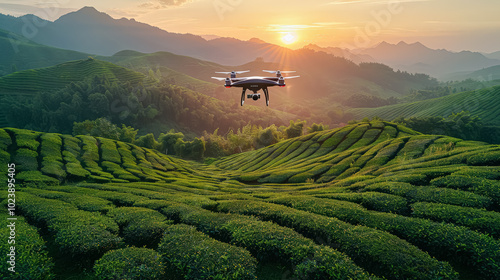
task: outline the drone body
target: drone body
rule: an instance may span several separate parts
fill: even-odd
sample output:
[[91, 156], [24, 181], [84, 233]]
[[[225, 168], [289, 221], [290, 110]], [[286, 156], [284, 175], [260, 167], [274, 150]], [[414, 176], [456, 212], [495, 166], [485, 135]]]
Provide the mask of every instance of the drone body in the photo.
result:
[[266, 106], [269, 106], [269, 94], [268, 87], [277, 86], [282, 87], [286, 86], [285, 82], [285, 78], [290, 79], [294, 78], [298, 78], [300, 76], [287, 77], [283, 77], [282, 74], [296, 72], [294, 71], [275, 71], [263, 70], [264, 72], [275, 73], [277, 77], [262, 77], [258, 76], [237, 78], [235, 75], [250, 72], [248, 71], [218, 72], [215, 73], [231, 75], [227, 78], [211, 77], [220, 81], [225, 81], [225, 88], [238, 87], [242, 88], [241, 102], [241, 106], [243, 106], [245, 100], [245, 96], [246, 90], [251, 90], [254, 94], [248, 94], [246, 98], [256, 101], [260, 98], [260, 93], [256, 93], [260, 90], [263, 90], [266, 100]]

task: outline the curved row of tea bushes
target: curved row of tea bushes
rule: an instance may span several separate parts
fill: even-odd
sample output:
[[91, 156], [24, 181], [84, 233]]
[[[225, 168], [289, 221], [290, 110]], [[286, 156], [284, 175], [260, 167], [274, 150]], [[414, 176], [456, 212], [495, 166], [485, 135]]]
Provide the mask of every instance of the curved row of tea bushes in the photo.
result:
[[[397, 155], [392, 161], [396, 162], [400, 160], [404, 160], [411, 159], [419, 157], [424, 154], [425, 150], [432, 142], [438, 138], [438, 136], [420, 135], [416, 135], [418, 136], [413, 136], [408, 140], [403, 148], [399, 151]], [[391, 164], [391, 162], [388, 163]]]
[[62, 181], [66, 176], [63, 160], [61, 152], [62, 145], [62, 141], [60, 136], [56, 134], [49, 133], [41, 134], [41, 145], [40, 154], [42, 158], [41, 171], [45, 174], [56, 178]]
[[82, 180], [86, 178], [92, 174], [83, 168], [79, 159], [81, 152], [80, 144], [81, 142], [79, 139], [68, 135], [61, 135], [63, 142], [63, 146], [64, 148], [62, 152], [63, 160], [65, 161], [65, 165], [67, 174], [67, 179], [71, 181], [76, 180]]
[[407, 200], [401, 196], [395, 195], [376, 192], [364, 192], [362, 193], [336, 193], [320, 195], [316, 195], [316, 197], [334, 199], [339, 200], [343, 200], [353, 202], [359, 204], [368, 209], [382, 212], [397, 213], [402, 214], [406, 213], [408, 209], [407, 204]]
[[167, 266], [167, 273], [172, 276], [175, 275], [181, 275], [186, 279], [233, 279], [235, 280], [256, 279], [256, 268], [257, 260], [245, 249], [222, 242], [216, 240], [201, 232], [197, 231], [195, 227], [182, 224], [168, 226], [165, 230], [164, 234], [158, 247], [158, 251], [163, 257]]
[[[15, 280], [28, 279], [36, 279], [45, 280], [54, 279], [53, 268], [54, 265], [51, 258], [49, 257], [45, 242], [39, 234], [36, 228], [28, 224], [24, 217], [16, 216], [15, 224], [15, 228], [7, 227], [11, 222], [6, 220], [9, 216], [2, 212], [0, 219], [7, 221], [4, 226], [0, 227], [0, 252], [2, 252], [2, 262], [0, 262], [0, 279], [7, 279]], [[15, 265], [15, 274], [7, 269], [11, 267], [10, 261], [13, 254]], [[9, 239], [14, 231], [15, 239]], [[11, 247], [15, 247], [14, 253], [11, 252]], [[14, 240], [15, 243], [10, 243]]]
[[97, 137], [96, 139], [99, 141], [102, 160], [103, 161], [107, 161], [112, 162], [117, 164], [121, 164], [122, 163], [120, 153], [119, 155], [115, 141], [108, 139]]
[[[129, 183], [124, 186], [115, 184], [96, 184], [82, 183], [78, 185], [77, 189], [82, 192], [95, 195], [112, 201], [118, 206], [132, 206], [133, 204], [146, 199], [164, 199], [198, 206], [216, 204], [206, 196], [197, 194], [198, 190], [170, 184], [169, 185], [148, 183], [137, 183]], [[212, 195], [217, 193], [215, 192], [208, 192], [201, 192], [206, 195]], [[119, 200], [120, 196], [127, 200]], [[94, 189], [97, 191], [86, 190], [84, 189]], [[112, 196], [114, 192], [116, 195]]]
[[486, 210], [484, 209], [479, 209], [456, 206], [444, 204], [419, 202], [412, 205], [412, 214], [416, 217], [431, 219], [437, 221], [441, 221], [465, 226], [472, 229], [489, 234], [496, 238], [500, 238], [500, 213]]
[[500, 242], [487, 235], [481, 234], [464, 227], [440, 223], [418, 218], [413, 218], [387, 213], [383, 213], [367, 210], [357, 204], [349, 202], [315, 198], [304, 196], [296, 196], [294, 197], [281, 197], [270, 200], [274, 203], [285, 205], [297, 209], [337, 218], [350, 223], [363, 225], [383, 230], [407, 240], [413, 244], [435, 256], [458, 262], [475, 270], [483, 277], [489, 279], [500, 279]]
[[17, 146], [17, 148], [24, 148], [29, 149], [35, 151], [37, 151], [40, 144], [38, 140], [37, 139], [41, 134], [42, 133], [33, 131], [20, 129], [12, 128], [7, 129], [7, 130], [15, 135], [15, 142]]
[[354, 226], [336, 219], [295, 209], [280, 205], [270, 203], [254, 201], [220, 201], [217, 207], [218, 211], [250, 215], [255, 215], [265, 220], [271, 220], [283, 226], [290, 227], [310, 238], [315, 238], [320, 242], [334, 247], [350, 256], [357, 264], [378, 275], [391, 279], [457, 279], [457, 275], [449, 264], [438, 261], [407, 242], [388, 233], [362, 226]]
[[110, 210], [107, 214], [108, 216], [113, 218], [122, 229], [122, 234], [126, 243], [141, 247], [143, 246], [154, 247], [158, 244], [164, 231], [172, 222], [166, 219], [167, 218], [157, 211], [145, 208], [133, 207], [118, 207]]
[[258, 259], [263, 261], [278, 260], [285, 264], [295, 266], [294, 275], [300, 279], [376, 279], [357, 266], [346, 256], [326, 246], [317, 245], [311, 240], [288, 228], [279, 226], [271, 222], [264, 222], [251, 217], [218, 213], [178, 203], [172, 202], [170, 206], [162, 208], [161, 212], [171, 219], [187, 224], [196, 226], [198, 230], [220, 240], [246, 248]]
[[493, 180], [499, 180], [500, 178], [500, 167], [496, 166], [469, 166], [467, 167], [453, 173], [453, 174], [450, 175], [460, 175], [468, 177], [474, 177]]
[[88, 188], [74, 186], [70, 188], [64, 187], [51, 187], [51, 190], [59, 191], [63, 192], [74, 193], [96, 197], [110, 201], [117, 207], [124, 206], [132, 206], [135, 202], [140, 201], [144, 199], [144, 197], [136, 195], [130, 193], [115, 191], [99, 190]]
[[121, 239], [117, 235], [119, 229], [117, 224], [110, 218], [94, 212], [90, 212], [79, 210], [74, 205], [57, 200], [43, 198], [23, 192], [17, 192], [19, 211], [39, 228], [46, 228], [51, 232], [54, 237], [54, 241], [58, 248], [69, 256], [78, 256], [93, 257], [115, 248], [121, 244]]
[[23, 191], [43, 198], [60, 200], [72, 204], [81, 210], [92, 212], [98, 212], [105, 213], [115, 207], [110, 201], [97, 197], [93, 196], [80, 194], [76, 193], [72, 193], [57, 191], [43, 189], [31, 188], [24, 188]]
[[440, 188], [432, 186], [415, 186], [408, 183], [400, 182], [385, 182], [381, 183], [370, 184], [361, 191], [373, 192], [371, 191], [382, 192], [404, 197], [407, 199], [409, 203], [422, 202], [429, 202], [456, 205], [465, 207], [484, 208], [489, 208], [492, 204], [491, 199], [485, 196], [476, 194], [471, 192], [446, 188]]
[[462, 176], [463, 175], [450, 175], [443, 177], [437, 178], [431, 181], [431, 184], [438, 187], [458, 189], [466, 190], [477, 194], [486, 196], [492, 199], [498, 207], [500, 204], [500, 182], [497, 180], [491, 180], [482, 178]]
[[164, 265], [162, 261], [162, 256], [153, 250], [152, 249], [144, 248], [129, 247], [115, 250], [111, 250], [105, 253], [100, 259], [96, 261], [93, 268], [95, 277], [100, 280], [114, 280], [118, 279], [137, 280], [150, 280], [165, 279], [166, 275]]
[[485, 166], [496, 166], [500, 165], [500, 151], [496, 150], [497, 151], [492, 151], [477, 153], [467, 159], [467, 163], [470, 165]]

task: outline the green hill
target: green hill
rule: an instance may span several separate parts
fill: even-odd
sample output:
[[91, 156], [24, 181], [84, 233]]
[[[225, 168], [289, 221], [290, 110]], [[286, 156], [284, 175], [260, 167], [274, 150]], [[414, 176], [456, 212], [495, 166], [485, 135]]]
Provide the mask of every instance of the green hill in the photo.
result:
[[450, 74], [445, 77], [445, 80], [459, 80], [472, 79], [483, 82], [487, 81], [491, 81], [500, 80], [500, 65], [496, 65], [496, 66], [487, 67], [477, 71], [461, 73], [456, 73]]
[[495, 87], [453, 94], [439, 98], [426, 100], [410, 103], [406, 103], [374, 108], [358, 108], [347, 110], [351, 115], [352, 119], [362, 119], [366, 117], [371, 118], [376, 116], [388, 120], [392, 120], [399, 117], [403, 117], [407, 118], [412, 117], [441, 116], [445, 117], [453, 113], [457, 113], [463, 111], [468, 111], [473, 115], [479, 116], [485, 124], [500, 125], [500, 120], [498, 117], [500, 110], [500, 85]]
[[[118, 141], [86, 136], [72, 136], [6, 128], [0, 130], [0, 153], [1, 173], [4, 178], [15, 172], [16, 186], [16, 256], [28, 265], [17, 265], [17, 275], [29, 275], [41, 279], [81, 277], [100, 279], [107, 274], [119, 279], [131, 277], [161, 279], [166, 275], [173, 279], [279, 279], [289, 277], [303, 279], [497, 279], [500, 275], [500, 212], [500, 146], [440, 136], [422, 135], [404, 127], [384, 122], [372, 122], [348, 126], [340, 129], [318, 132], [281, 142], [266, 148], [220, 159], [210, 165], [186, 161]], [[8, 239], [9, 227], [0, 230], [0, 238]], [[9, 264], [4, 261], [0, 266], [4, 277]], [[8, 191], [0, 192], [6, 208]], [[16, 164], [15, 170], [5, 168], [11, 162]], [[7, 250], [6, 244], [0, 245], [2, 250]]]
[[168, 52], [157, 52], [148, 54], [132, 51], [121, 51], [110, 57], [100, 57], [100, 59], [106, 60], [116, 64], [131, 68], [136, 67], [149, 67], [162, 66], [167, 67], [178, 72], [180, 72], [199, 79], [210, 81], [210, 77], [214, 76], [214, 72], [219, 71], [232, 71], [230, 70], [221, 70], [226, 68], [225, 67], [213, 62], [206, 61], [186, 56], [178, 55]]
[[87, 58], [89, 55], [84, 53], [56, 48], [43, 45], [33, 42], [22, 36], [0, 29], [0, 48], [2, 51], [0, 54], [0, 76], [6, 75], [16, 71], [39, 68], [52, 66], [69, 61], [83, 59]]
[[0, 78], [0, 94], [29, 94], [62, 88], [68, 85], [72, 82], [81, 81], [98, 76], [106, 76], [112, 81], [135, 84], [142, 83], [146, 77], [142, 74], [108, 62], [98, 60], [91, 58], [83, 60], [72, 61], [45, 68], [25, 70], [14, 73]]

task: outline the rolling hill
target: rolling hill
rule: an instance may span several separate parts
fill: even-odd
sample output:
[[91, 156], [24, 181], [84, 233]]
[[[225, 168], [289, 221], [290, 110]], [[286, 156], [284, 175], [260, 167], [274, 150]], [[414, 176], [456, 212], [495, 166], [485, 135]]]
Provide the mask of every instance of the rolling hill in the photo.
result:
[[85, 59], [89, 56], [88, 54], [46, 46], [33, 42], [22, 36], [0, 29], [0, 48], [2, 51], [0, 54], [0, 77], [17, 71], [38, 68], [47, 67], [73, 60]]
[[38, 69], [33, 69], [16, 72], [0, 78], [0, 92], [3, 94], [29, 94], [63, 88], [73, 82], [80, 81], [97, 76], [105, 76], [111, 81], [115, 81], [125, 83], [138, 84], [144, 81], [146, 76], [140, 73], [113, 64], [108, 62], [98, 60], [91, 58], [83, 60], [71, 61], [54, 66]]
[[[411, 89], [421, 89], [438, 85], [437, 81], [429, 76], [421, 74], [411, 74], [398, 72], [384, 65], [373, 63], [367, 63], [358, 65], [346, 59], [322, 52], [318, 52], [307, 49], [299, 49], [290, 54], [280, 63], [270, 62], [260, 59], [238, 66], [227, 66], [190, 57], [178, 55], [166, 52], [147, 54], [131, 51], [124, 51], [109, 57], [98, 57], [100, 58], [131, 69], [138, 70], [149, 67], [153, 69], [160, 67], [165, 67], [206, 82], [216, 85], [211, 77], [216, 76], [215, 71], [251, 70], [250, 75], [263, 75], [262, 69], [296, 70], [301, 77], [290, 82], [285, 89], [271, 89], [271, 97], [272, 107], [289, 113], [298, 114], [305, 118], [315, 115], [314, 119], [315, 123], [327, 118], [326, 114], [335, 106], [355, 94], [374, 96], [381, 98], [399, 97], [407, 95]], [[219, 85], [219, 91], [217, 95], [213, 94], [214, 90], [206, 84], [192, 81], [193, 85], [204, 93], [223, 100], [236, 100], [240, 94], [240, 89], [226, 90]]]
[[[8, 128], [0, 129], [1, 176], [16, 173], [16, 235], [19, 240], [30, 240], [30, 245], [18, 244], [18, 257], [33, 266], [17, 266], [17, 272], [46, 277], [99, 279], [112, 272], [119, 278], [134, 277], [160, 279], [166, 274], [173, 279], [274, 279], [286, 277], [302, 279], [360, 279], [497, 279], [500, 275], [499, 210], [500, 146], [440, 136], [422, 135], [404, 127], [385, 122], [370, 122], [315, 133], [284, 141], [266, 148], [220, 159], [209, 165], [186, 161], [122, 142], [87, 136], [72, 136]], [[10, 231], [4, 227], [0, 232], [1, 238], [6, 238]], [[15, 170], [4, 169], [8, 162], [16, 163]], [[0, 273], [6, 273], [8, 264], [2, 261]], [[4, 200], [8, 192], [0, 192]]]
[[472, 72], [456, 73], [451, 74], [445, 77], [446, 80], [458, 80], [473, 79], [479, 81], [489, 81], [500, 80], [500, 65], [495, 65], [497, 66], [494, 66], [475, 71]]
[[[111, 81], [126, 83], [137, 84], [144, 82], [146, 84], [150, 83], [145, 75], [105, 61], [96, 60], [92, 58], [87, 58], [89, 59], [72, 61], [44, 68], [19, 71], [0, 78], [0, 98], [7, 96], [31, 96], [43, 92], [48, 92], [63, 88], [74, 82], [82, 81], [93, 78], [96, 76], [106, 76]], [[4, 110], [0, 114], [0, 125], [5, 126], [9, 125]]]
[[383, 119], [392, 120], [399, 117], [403, 117], [407, 118], [412, 117], [441, 116], [445, 117], [453, 113], [457, 113], [463, 111], [468, 111], [473, 115], [479, 116], [485, 124], [500, 125], [500, 120], [498, 116], [500, 109], [500, 85], [495, 87], [453, 94], [439, 98], [426, 100], [410, 103], [406, 103], [387, 106], [376, 108], [357, 108], [348, 110], [354, 119], [361, 119], [366, 117], [371, 118], [377, 116]]

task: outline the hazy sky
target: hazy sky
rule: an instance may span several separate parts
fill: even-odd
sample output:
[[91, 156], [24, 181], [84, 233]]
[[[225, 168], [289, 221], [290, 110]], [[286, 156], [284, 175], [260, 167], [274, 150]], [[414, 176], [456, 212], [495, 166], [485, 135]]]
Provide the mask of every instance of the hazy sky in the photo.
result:
[[284, 45], [288, 43], [292, 49], [311, 43], [323, 46], [340, 46], [353, 48], [370, 46], [384, 40], [393, 43], [403, 40], [409, 43], [419, 41], [432, 48], [443, 48], [456, 51], [467, 50], [489, 52], [500, 51], [500, 0], [402, 0], [398, 1], [376, 0], [270, 0], [104, 0], [0, 0], [0, 13], [16, 15], [31, 13], [53, 21], [63, 14], [80, 9], [84, 6], [92, 6], [117, 18], [126, 17], [157, 26], [170, 32], [189, 33], [201, 35], [215, 35], [227, 37], [234, 37], [245, 40], [256, 37], [272, 43]]

